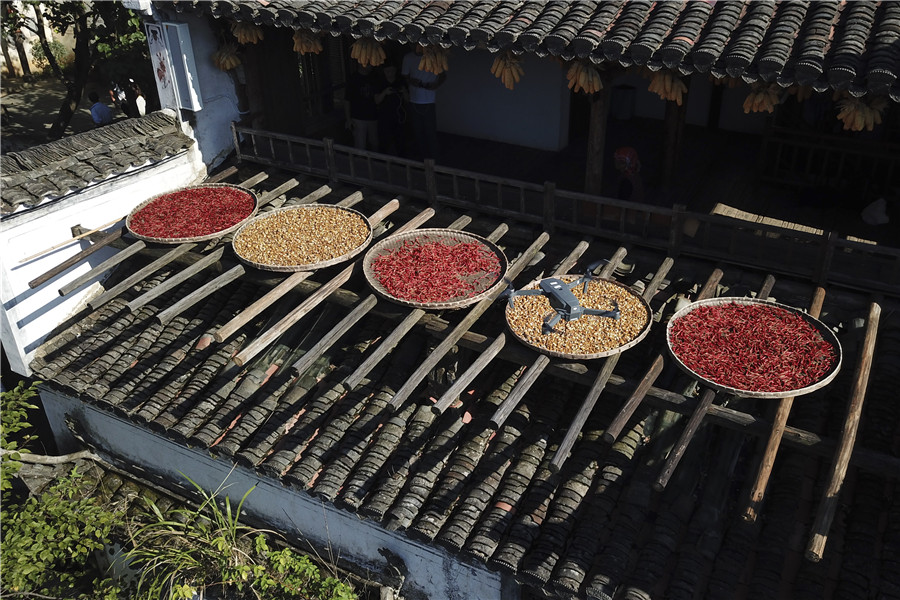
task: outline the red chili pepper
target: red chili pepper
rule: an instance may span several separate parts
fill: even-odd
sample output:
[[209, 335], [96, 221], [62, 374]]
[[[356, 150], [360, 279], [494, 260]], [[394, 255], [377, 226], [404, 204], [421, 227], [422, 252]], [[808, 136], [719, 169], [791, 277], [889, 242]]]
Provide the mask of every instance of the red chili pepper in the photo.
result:
[[475, 242], [467, 242], [446, 244], [439, 242], [422, 243], [407, 240], [402, 246], [376, 258], [372, 266], [377, 279], [389, 294], [399, 299], [421, 303], [449, 302], [472, 297], [490, 287], [500, 275], [500, 261], [497, 255], [482, 244]]
[[670, 340], [673, 353], [689, 368], [702, 377], [718, 384], [742, 390], [762, 392], [782, 392], [806, 387], [822, 379], [831, 368], [836, 358], [835, 349], [818, 331], [799, 314], [772, 305], [728, 303], [720, 305], [698, 307], [672, 323]]
[[130, 229], [139, 235], [158, 238], [186, 238], [206, 236], [225, 230], [239, 223], [252, 213], [254, 206], [252, 194], [238, 188], [226, 186], [211, 186], [191, 188], [159, 196], [131, 216], [129, 223]]

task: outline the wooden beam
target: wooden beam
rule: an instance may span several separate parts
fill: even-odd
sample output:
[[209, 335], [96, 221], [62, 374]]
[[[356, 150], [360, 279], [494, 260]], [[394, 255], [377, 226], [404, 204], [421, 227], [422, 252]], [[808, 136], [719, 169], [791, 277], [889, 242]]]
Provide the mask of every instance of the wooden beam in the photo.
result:
[[28, 284], [30, 289], [36, 288], [52, 278], [84, 260], [86, 258], [122, 236], [125, 231], [124, 227], [108, 234], [101, 239], [91, 245], [33, 280]]

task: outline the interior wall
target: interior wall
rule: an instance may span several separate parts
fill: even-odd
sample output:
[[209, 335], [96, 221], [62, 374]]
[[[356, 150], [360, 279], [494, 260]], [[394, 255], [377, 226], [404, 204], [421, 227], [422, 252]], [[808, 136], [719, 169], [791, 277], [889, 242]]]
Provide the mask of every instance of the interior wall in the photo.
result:
[[563, 66], [551, 58], [542, 59], [532, 55], [522, 55], [523, 77], [510, 91], [489, 71], [496, 55], [485, 50], [464, 51], [458, 47], [450, 50], [448, 78], [438, 91], [436, 105], [438, 129], [443, 132], [557, 152], [568, 144], [569, 94]]

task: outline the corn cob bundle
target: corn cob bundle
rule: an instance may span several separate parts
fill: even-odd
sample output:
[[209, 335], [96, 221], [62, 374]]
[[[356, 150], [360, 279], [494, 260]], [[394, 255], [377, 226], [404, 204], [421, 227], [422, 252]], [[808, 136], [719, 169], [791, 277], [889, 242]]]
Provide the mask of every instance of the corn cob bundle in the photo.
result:
[[448, 50], [443, 48], [432, 46], [423, 46], [423, 53], [418, 66], [420, 70], [429, 72], [437, 75], [448, 70]]
[[567, 71], [568, 87], [576, 92], [583, 91], [588, 94], [592, 94], [600, 91], [603, 87], [600, 75], [597, 69], [591, 63], [584, 61], [574, 61]]
[[742, 84], [742, 80], [740, 78], [727, 76], [719, 78], [711, 74], [708, 77], [709, 81], [718, 86], [724, 86], [729, 89], [733, 89], [737, 87]]
[[297, 29], [293, 35], [293, 50], [301, 54], [305, 54], [309, 53], [316, 54], [320, 53], [323, 49], [320, 37], [307, 30]]
[[254, 44], [263, 39], [263, 33], [262, 28], [252, 23], [242, 22], [233, 22], [231, 25], [231, 31], [237, 40], [239, 44]]
[[780, 93], [778, 84], [773, 84], [755, 83], [752, 87], [748, 95], [743, 104], [743, 109], [745, 114], [752, 112], [760, 112], [765, 111], [769, 113], [773, 113], [780, 100]]
[[671, 71], [660, 70], [654, 73], [650, 84], [648, 90], [659, 95], [663, 99], [667, 101], [674, 101], [681, 107], [683, 100], [683, 94], [687, 92], [687, 87], [685, 83]]
[[506, 51], [497, 55], [493, 62], [491, 69], [491, 73], [502, 81], [506, 88], [512, 90], [515, 83], [519, 82], [523, 72], [520, 59], [514, 55], [511, 51]]
[[856, 132], [864, 130], [873, 131], [874, 126], [882, 123], [883, 112], [889, 102], [883, 97], [876, 98], [868, 102], [860, 98], [846, 97], [838, 102], [840, 110], [837, 118], [843, 122], [843, 129]]
[[351, 57], [359, 62], [363, 67], [368, 66], [378, 66], [384, 63], [386, 56], [383, 48], [375, 39], [363, 37], [351, 44]]
[[241, 62], [237, 54], [237, 45], [233, 43], [226, 43], [213, 53], [212, 58], [214, 65], [221, 70], [226, 71], [231, 70], [240, 65]]
[[814, 89], [810, 86], [793, 85], [788, 88], [788, 92], [792, 95], [796, 95], [798, 102], [801, 102], [808, 99], [812, 96], [813, 90]]

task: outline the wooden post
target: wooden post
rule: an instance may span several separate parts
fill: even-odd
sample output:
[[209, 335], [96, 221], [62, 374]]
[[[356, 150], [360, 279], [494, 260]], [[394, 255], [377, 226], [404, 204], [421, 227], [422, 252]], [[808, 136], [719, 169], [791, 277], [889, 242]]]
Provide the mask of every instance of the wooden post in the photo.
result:
[[663, 146], [662, 168], [660, 182], [663, 190], [671, 189], [674, 180], [674, 176], [677, 165], [677, 161], [681, 147], [681, 143], [686, 113], [686, 101], [679, 106], [675, 101], [667, 101], [664, 120], [665, 132]]
[[834, 241], [837, 236], [835, 232], [831, 231], [822, 237], [822, 247], [819, 256], [819, 260], [813, 278], [814, 282], [820, 286], [824, 285], [827, 281], [831, 266], [831, 262], [834, 254]]
[[682, 204], [675, 204], [673, 207], [673, 213], [670, 231], [669, 250], [669, 255], [673, 257], [679, 256], [681, 252], [681, 248], [684, 234], [684, 229], [686, 206]]
[[822, 558], [828, 534], [838, 506], [838, 500], [854, 446], [872, 365], [881, 309], [877, 303], [871, 303], [867, 326], [859, 362], [855, 372], [853, 389], [847, 415], [843, 426], [837, 451], [832, 465], [829, 483], [823, 495], [813, 526], [805, 557], [814, 562], [818, 562]]
[[603, 89], [590, 97], [590, 111], [585, 180], [584, 189], [585, 193], [597, 195], [601, 195], [604, 166], [604, 151], [607, 129], [607, 120], [609, 109], [610, 91], [608, 81], [603, 81]]
[[554, 232], [555, 210], [555, 196], [556, 186], [554, 182], [545, 181], [544, 185], [543, 202], [543, 226], [545, 230], [552, 234]]
[[[756, 520], [764, 497], [767, 485], [787, 422], [795, 397], [787, 397], [780, 400], [773, 420], [772, 429], [767, 442], [743, 516], [745, 520], [752, 522]], [[809, 315], [815, 318], [819, 318], [824, 301], [825, 291], [822, 287], [818, 287], [815, 291], [809, 307]]]
[[438, 205], [438, 197], [436, 176], [435, 169], [435, 161], [431, 158], [426, 158], [424, 161], [424, 169], [426, 189], [429, 205], [431, 207], [436, 209]]
[[334, 186], [337, 182], [337, 166], [334, 151], [334, 142], [332, 138], [324, 138], [323, 140], [325, 152], [325, 156], [328, 173], [329, 182]]
[[236, 122], [231, 122], [231, 128], [233, 143], [235, 149], [236, 159], [238, 163], [242, 163], [242, 157], [240, 147], [240, 142], [239, 135], [236, 128]]

